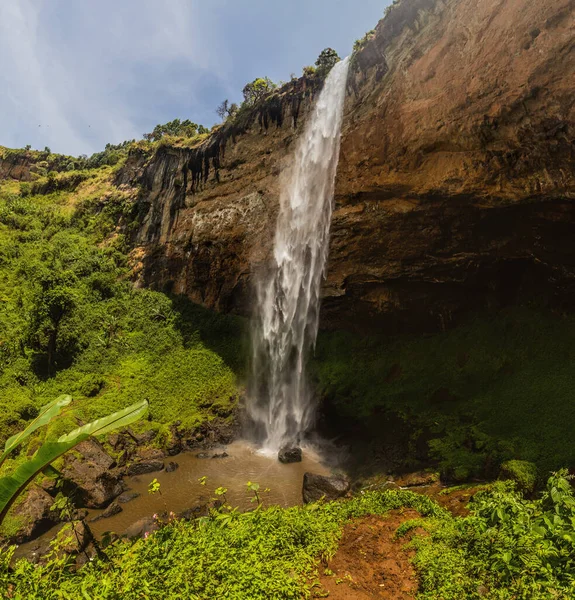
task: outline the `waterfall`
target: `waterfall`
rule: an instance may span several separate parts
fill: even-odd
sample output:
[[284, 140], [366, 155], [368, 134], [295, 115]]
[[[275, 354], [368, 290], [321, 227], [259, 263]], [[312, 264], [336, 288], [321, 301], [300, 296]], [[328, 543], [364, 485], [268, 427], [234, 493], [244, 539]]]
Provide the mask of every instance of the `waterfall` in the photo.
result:
[[256, 283], [257, 303], [253, 328], [253, 358], [252, 385], [247, 408], [259, 442], [265, 451], [276, 452], [284, 445], [296, 443], [313, 422], [314, 408], [305, 375], [306, 358], [317, 337], [320, 302], [320, 290], [326, 267], [335, 178], [339, 157], [340, 135], [348, 67], [348, 58], [334, 65], [327, 78], [302, 135], [298, 140], [290, 169], [283, 175], [271, 270]]

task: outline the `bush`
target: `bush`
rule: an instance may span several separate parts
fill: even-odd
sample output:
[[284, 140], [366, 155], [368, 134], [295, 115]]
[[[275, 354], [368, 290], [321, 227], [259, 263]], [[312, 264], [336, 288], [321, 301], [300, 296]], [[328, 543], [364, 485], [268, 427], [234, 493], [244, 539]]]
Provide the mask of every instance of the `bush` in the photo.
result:
[[530, 462], [519, 460], [511, 460], [504, 462], [501, 466], [500, 478], [515, 481], [521, 491], [530, 492], [534, 492], [537, 482], [537, 466]]
[[318, 58], [315, 63], [317, 69], [317, 73], [320, 77], [325, 78], [334, 66], [341, 60], [339, 56], [335, 50], [331, 48], [325, 48], [320, 54]]

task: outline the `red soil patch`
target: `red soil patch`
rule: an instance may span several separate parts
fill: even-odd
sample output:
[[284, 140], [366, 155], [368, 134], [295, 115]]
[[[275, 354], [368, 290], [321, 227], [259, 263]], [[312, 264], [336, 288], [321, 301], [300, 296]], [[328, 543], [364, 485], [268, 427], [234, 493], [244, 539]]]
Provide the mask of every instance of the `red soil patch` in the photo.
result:
[[397, 529], [404, 521], [420, 517], [418, 513], [412, 509], [402, 511], [393, 511], [386, 517], [368, 517], [356, 520], [346, 525], [343, 534], [338, 551], [325, 570], [320, 567], [320, 581], [324, 589], [315, 593], [317, 597], [327, 597], [331, 600], [405, 600], [414, 598], [418, 588], [417, 578], [410, 561], [415, 552], [405, 548], [406, 538], [395, 540], [394, 536]]

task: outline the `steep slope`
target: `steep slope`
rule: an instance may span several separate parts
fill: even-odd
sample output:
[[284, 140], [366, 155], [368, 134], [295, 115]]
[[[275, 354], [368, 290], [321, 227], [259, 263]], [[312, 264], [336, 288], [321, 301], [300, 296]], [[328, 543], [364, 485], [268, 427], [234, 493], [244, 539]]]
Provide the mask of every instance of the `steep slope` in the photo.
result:
[[[572, 243], [575, 221], [574, 83], [575, 69], [574, 1], [560, 0], [534, 3], [527, 0], [403, 0], [394, 6], [356, 55], [348, 89], [328, 274], [324, 290], [324, 326], [363, 327], [376, 321], [388, 329], [432, 330], [443, 328], [470, 310], [536, 299], [552, 306], [569, 306], [574, 296], [575, 249]], [[312, 85], [304, 79], [288, 84], [239, 124], [224, 127], [197, 149], [162, 147], [151, 157], [133, 154], [117, 182], [142, 185], [141, 220], [134, 257], [142, 284], [172, 289], [217, 310], [248, 312], [252, 274], [265, 265], [273, 237], [281, 173], [313, 97]]]

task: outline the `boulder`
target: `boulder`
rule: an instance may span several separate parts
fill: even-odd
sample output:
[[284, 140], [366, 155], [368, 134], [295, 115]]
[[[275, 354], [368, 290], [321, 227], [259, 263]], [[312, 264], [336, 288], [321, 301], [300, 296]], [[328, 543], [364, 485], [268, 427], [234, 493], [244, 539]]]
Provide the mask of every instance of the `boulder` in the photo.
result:
[[345, 477], [340, 475], [332, 476], [324, 476], [306, 472], [304, 475], [302, 493], [304, 503], [314, 502], [321, 499], [328, 501], [335, 500], [344, 496], [350, 490], [350, 483]]
[[179, 465], [177, 462], [171, 461], [166, 465], [165, 469], [165, 473], [166, 471], [167, 473], [176, 471], [179, 467]]
[[126, 468], [126, 474], [130, 476], [139, 475], [150, 473], [163, 470], [164, 464], [163, 459], [165, 455], [162, 450], [153, 448], [139, 448], [133, 462]]
[[130, 539], [147, 537], [145, 535], [153, 532], [157, 530], [159, 527], [156, 521], [151, 517], [144, 517], [134, 523], [126, 529], [125, 534]]
[[90, 520], [92, 522], [96, 522], [102, 519], [108, 518], [113, 516], [123, 511], [123, 509], [118, 502], [119, 501], [114, 501], [100, 514]]
[[18, 531], [13, 537], [14, 541], [18, 543], [22, 543], [31, 539], [40, 534], [51, 526], [60, 521], [58, 512], [51, 510], [54, 500], [50, 494], [38, 486], [34, 485], [29, 488], [23, 501], [14, 508], [13, 513], [22, 523]]
[[286, 446], [281, 449], [278, 453], [278, 460], [285, 464], [293, 463], [302, 461], [302, 448], [295, 446]]
[[93, 535], [88, 525], [83, 521], [72, 521], [64, 525], [57, 533], [56, 538], [58, 545], [58, 553], [71, 554], [76, 554], [86, 549], [93, 540]]
[[213, 459], [227, 458], [229, 456], [227, 452], [223, 451], [225, 452], [218, 453], [214, 453], [211, 457]]
[[118, 497], [116, 501], [121, 504], [124, 504], [129, 502], [140, 496], [140, 492], [128, 491], [123, 493], [119, 496]]
[[75, 452], [66, 455], [62, 473], [66, 480], [75, 486], [77, 493], [77, 500], [81, 506], [91, 508], [102, 508], [123, 492], [124, 488], [120, 473], [114, 469], [115, 462], [104, 450], [102, 446], [95, 439], [89, 439], [77, 446]]

